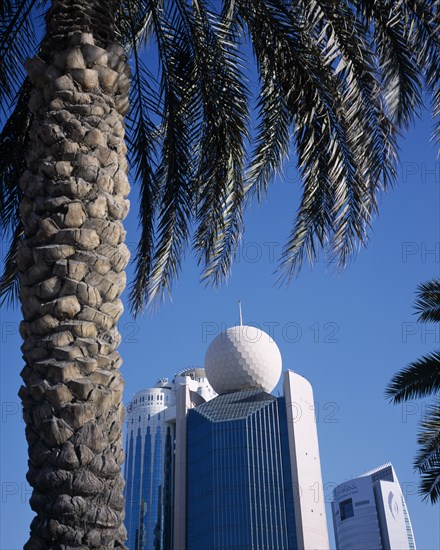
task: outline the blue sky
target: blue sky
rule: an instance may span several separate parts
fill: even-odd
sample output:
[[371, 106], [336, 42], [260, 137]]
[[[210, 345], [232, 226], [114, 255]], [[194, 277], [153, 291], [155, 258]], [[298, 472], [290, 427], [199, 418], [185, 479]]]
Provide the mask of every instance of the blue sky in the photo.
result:
[[[309, 379], [314, 388], [325, 496], [328, 501], [334, 485], [388, 461], [393, 463], [405, 494], [418, 550], [434, 550], [440, 547], [439, 508], [423, 503], [417, 493], [418, 479], [412, 468], [418, 425], [430, 400], [421, 400], [393, 407], [384, 399], [384, 388], [394, 373], [422, 354], [430, 351], [440, 344], [438, 327], [416, 325], [412, 306], [417, 285], [439, 273], [440, 263], [440, 164], [436, 159], [436, 149], [430, 141], [431, 122], [426, 117], [402, 140], [398, 186], [380, 199], [380, 214], [374, 223], [369, 244], [342, 273], [336, 273], [332, 265], [321, 262], [312, 270], [306, 267], [288, 288], [275, 286], [276, 259], [288, 234], [299, 200], [299, 183], [293, 163], [285, 166], [284, 177], [278, 178], [270, 190], [267, 203], [252, 206], [247, 213], [245, 236], [230, 280], [219, 289], [205, 288], [199, 281], [199, 273], [194, 260], [188, 255], [179, 281], [174, 285], [172, 302], [165, 303], [157, 314], [134, 319], [126, 311], [119, 325], [123, 340], [120, 351], [124, 359], [123, 372], [126, 382], [125, 403], [137, 391], [189, 365], [201, 365], [209, 342], [219, 331], [238, 322], [237, 299], [242, 301], [244, 322], [271, 332], [282, 353], [284, 369], [294, 370]], [[19, 349], [21, 344], [18, 332], [19, 310], [1, 310], [1, 521], [0, 550], [15, 550], [23, 547], [32, 515], [29, 506], [30, 489], [26, 482], [26, 445], [17, 392], [20, 385], [19, 373], [23, 365]], [[133, 249], [137, 231], [137, 200], [134, 192], [127, 224], [129, 246]], [[328, 507], [328, 522], [331, 542], [334, 548], [331, 515]]]

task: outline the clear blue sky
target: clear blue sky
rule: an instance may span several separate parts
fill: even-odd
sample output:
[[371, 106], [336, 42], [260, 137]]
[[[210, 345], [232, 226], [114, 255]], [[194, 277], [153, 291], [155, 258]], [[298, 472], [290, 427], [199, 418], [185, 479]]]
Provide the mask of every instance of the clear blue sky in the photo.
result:
[[[285, 175], [270, 189], [269, 200], [260, 207], [254, 205], [247, 213], [245, 238], [229, 282], [217, 290], [206, 289], [199, 282], [199, 274], [193, 258], [188, 255], [180, 279], [174, 286], [173, 303], [167, 302], [156, 315], [133, 319], [127, 311], [119, 324], [123, 339], [120, 351], [124, 359], [123, 374], [126, 380], [125, 403], [136, 391], [154, 384], [158, 377], [172, 377], [177, 370], [190, 365], [202, 365], [208, 343], [218, 331], [238, 322], [237, 299], [242, 300], [244, 321], [271, 331], [282, 353], [284, 367], [300, 373], [311, 381], [315, 395], [323, 477], [328, 501], [334, 485], [388, 461], [393, 463], [405, 494], [418, 550], [434, 550], [440, 548], [439, 508], [423, 503], [417, 493], [418, 477], [413, 473], [412, 463], [416, 448], [417, 426], [429, 401], [425, 399], [393, 407], [384, 398], [384, 388], [394, 373], [422, 354], [433, 350], [440, 342], [438, 327], [416, 325], [412, 306], [417, 285], [440, 272], [440, 237], [439, 214], [440, 163], [436, 159], [436, 149], [430, 141], [430, 120], [421, 120], [401, 142], [401, 159], [398, 186], [380, 200], [380, 216], [375, 220], [370, 243], [343, 273], [337, 274], [333, 268], [323, 262], [311, 270], [306, 267], [288, 289], [274, 286], [276, 259], [288, 234], [299, 199], [299, 184], [293, 164], [286, 166]], [[19, 349], [21, 344], [18, 332], [19, 310], [1, 310], [1, 523], [0, 550], [18, 550], [24, 545], [32, 515], [29, 506], [30, 489], [25, 480], [27, 458], [24, 431], [17, 392], [21, 383], [19, 373], [23, 365]], [[129, 244], [135, 242], [137, 227], [137, 201], [134, 193], [127, 224]], [[334, 547], [331, 514], [328, 506], [328, 521], [331, 543]]]

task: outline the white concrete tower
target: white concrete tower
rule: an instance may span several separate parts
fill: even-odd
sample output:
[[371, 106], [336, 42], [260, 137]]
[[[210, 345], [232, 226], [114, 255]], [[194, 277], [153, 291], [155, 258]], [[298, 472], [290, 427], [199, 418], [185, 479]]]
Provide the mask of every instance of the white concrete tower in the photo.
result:
[[312, 386], [305, 378], [291, 371], [284, 371], [283, 391], [286, 403], [288, 432], [294, 495], [295, 518], [298, 548], [302, 550], [325, 550], [329, 548], [328, 533], [324, 497], [317, 430], [314, 408], [314, 400]]

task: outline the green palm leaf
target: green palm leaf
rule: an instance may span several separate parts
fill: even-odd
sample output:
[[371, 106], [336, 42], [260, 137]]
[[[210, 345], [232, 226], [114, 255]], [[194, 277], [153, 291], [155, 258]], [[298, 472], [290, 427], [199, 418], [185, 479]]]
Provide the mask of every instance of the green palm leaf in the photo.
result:
[[[433, 504], [440, 498], [440, 403], [438, 398], [434, 405], [428, 406], [428, 416], [420, 424], [420, 430], [418, 440], [419, 450], [414, 463], [421, 476], [421, 484], [420, 491], [425, 499], [430, 499]], [[395, 375], [386, 389], [386, 396], [395, 403], [431, 395], [437, 395], [440, 391], [440, 349], [417, 360]], [[418, 286], [416, 305], [415, 305], [421, 322], [440, 322], [440, 281], [437, 277]]]
[[425, 499], [430, 499], [433, 504], [437, 502], [440, 498], [440, 402], [438, 399], [434, 405], [430, 406], [427, 411], [427, 416], [425, 420], [421, 422], [418, 440], [420, 447], [414, 463], [415, 467], [421, 473], [421, 493]]
[[19, 289], [18, 268], [16, 263], [16, 259], [20, 243], [23, 238], [23, 228], [21, 222], [18, 223], [9, 244], [9, 248], [5, 256], [3, 272], [0, 278], [0, 304], [12, 305], [19, 299]]
[[410, 364], [409, 366], [402, 370], [394, 376], [386, 390], [386, 396], [391, 399], [394, 403], [399, 403], [406, 400], [423, 397], [434, 393], [440, 391], [440, 351], [435, 351]]
[[142, 11], [136, 11], [131, 2], [127, 2], [125, 17], [120, 20], [131, 28], [125, 31], [125, 37], [129, 32], [131, 37], [129, 43], [132, 47], [134, 62], [134, 69], [130, 99], [130, 110], [127, 117], [127, 123], [128, 133], [127, 138], [129, 155], [132, 171], [140, 190], [139, 220], [140, 218], [141, 235], [137, 248], [135, 263], [136, 274], [131, 289], [130, 298], [132, 310], [137, 314], [142, 310], [145, 290], [148, 286], [148, 282], [151, 272], [155, 230], [154, 222], [157, 202], [158, 184], [156, 176], [156, 151], [158, 144], [158, 129], [152, 118], [160, 116], [161, 98], [157, 91], [158, 86], [153, 75], [139, 55], [139, 46], [141, 41], [146, 39], [151, 31], [152, 22], [151, 17], [141, 16], [145, 13], [150, 14], [150, 10]]
[[[228, 25], [222, 22], [215, 22], [214, 16], [203, 7], [202, 3], [196, 2], [194, 6], [193, 21], [194, 42], [203, 116], [201, 142], [198, 150], [199, 166], [195, 181], [196, 191], [196, 217], [197, 229], [193, 245], [204, 267], [203, 278], [218, 283], [228, 275], [231, 260], [234, 255], [242, 230], [243, 186], [242, 176], [245, 152], [246, 126], [248, 121], [247, 94], [240, 67], [241, 63], [233, 36]], [[210, 75], [207, 79], [202, 76]]]
[[19, 186], [19, 179], [25, 168], [26, 151], [29, 137], [30, 116], [28, 106], [30, 95], [30, 82], [26, 79], [16, 98], [13, 112], [7, 121], [0, 134], [0, 205], [1, 210], [0, 227], [4, 232], [13, 232], [19, 220], [19, 215], [18, 211], [21, 198], [21, 192]]
[[436, 278], [429, 281], [429, 282], [419, 285], [417, 295], [417, 299], [415, 305], [416, 311], [419, 313], [419, 322], [440, 322], [440, 279]]
[[35, 54], [38, 44], [35, 29], [35, 8], [48, 3], [41, 0], [22, 0], [2, 2], [0, 8], [0, 109], [5, 114], [13, 101], [24, 79], [23, 65], [26, 58]]
[[[193, 158], [196, 136], [194, 125], [198, 117], [198, 103], [195, 92], [194, 52], [185, 19], [185, 14], [180, 3], [167, 3], [167, 9], [163, 9], [160, 3], [152, 2], [152, 19], [162, 64], [162, 81], [161, 86], [164, 104], [163, 122], [163, 137], [160, 161], [157, 176], [159, 182], [157, 240], [147, 286], [144, 290], [143, 297], [147, 304], [162, 299], [167, 291], [170, 292], [172, 280], [177, 276], [189, 237], [189, 226], [193, 209], [193, 196], [191, 184], [194, 174]], [[138, 310], [142, 306], [135, 306]]]

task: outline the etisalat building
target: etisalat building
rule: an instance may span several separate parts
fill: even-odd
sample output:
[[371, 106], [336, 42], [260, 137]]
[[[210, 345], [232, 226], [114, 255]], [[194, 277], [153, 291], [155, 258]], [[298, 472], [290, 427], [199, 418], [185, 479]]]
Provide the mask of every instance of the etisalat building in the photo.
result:
[[155, 387], [138, 392], [128, 406], [125, 473], [126, 485], [126, 524], [129, 550], [153, 549], [168, 550], [262, 550], [329, 549], [324, 500], [315, 497], [323, 494], [322, 481], [312, 388], [306, 379], [291, 371], [284, 371], [282, 398], [270, 394], [281, 377], [282, 360], [278, 347], [268, 334], [254, 327], [239, 325], [220, 333], [211, 343], [206, 354], [204, 368], [190, 368], [177, 373], [172, 381], [160, 380]]

